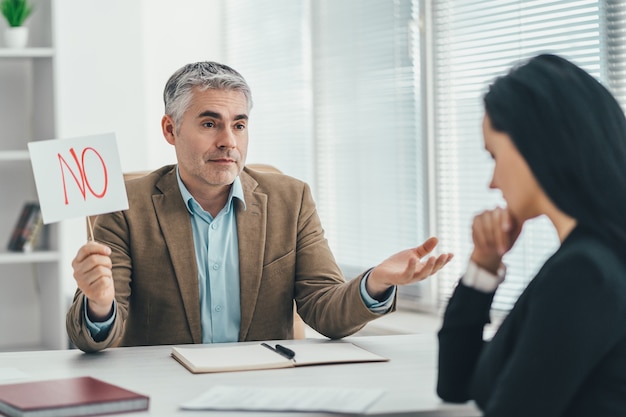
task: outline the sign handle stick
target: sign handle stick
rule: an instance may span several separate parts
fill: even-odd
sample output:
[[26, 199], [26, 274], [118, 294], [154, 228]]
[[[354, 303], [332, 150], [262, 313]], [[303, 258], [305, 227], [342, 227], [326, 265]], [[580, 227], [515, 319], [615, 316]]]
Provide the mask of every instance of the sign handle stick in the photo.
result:
[[87, 220], [89, 228], [89, 241], [94, 241], [93, 229], [92, 225], [91, 218], [90, 216], [87, 216]]

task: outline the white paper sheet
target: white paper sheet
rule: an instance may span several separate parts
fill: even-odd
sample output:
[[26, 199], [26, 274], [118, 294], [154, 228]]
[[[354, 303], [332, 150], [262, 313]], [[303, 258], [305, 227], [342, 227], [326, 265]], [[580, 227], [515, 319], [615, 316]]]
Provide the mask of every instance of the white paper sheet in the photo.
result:
[[181, 409], [194, 410], [237, 410], [260, 411], [293, 411], [351, 413], [363, 413], [384, 394], [384, 390], [378, 389], [348, 389], [333, 387], [271, 387], [241, 386], [215, 386], [194, 399], [180, 405]]

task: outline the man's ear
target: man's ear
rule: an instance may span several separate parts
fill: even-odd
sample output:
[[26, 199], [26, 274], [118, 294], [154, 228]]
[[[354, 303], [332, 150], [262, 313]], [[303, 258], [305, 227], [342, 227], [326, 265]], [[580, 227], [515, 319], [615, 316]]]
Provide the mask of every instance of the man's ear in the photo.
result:
[[164, 115], [161, 122], [162, 130], [164, 136], [168, 143], [175, 146], [175, 133], [176, 129], [175, 124], [172, 118], [168, 115]]

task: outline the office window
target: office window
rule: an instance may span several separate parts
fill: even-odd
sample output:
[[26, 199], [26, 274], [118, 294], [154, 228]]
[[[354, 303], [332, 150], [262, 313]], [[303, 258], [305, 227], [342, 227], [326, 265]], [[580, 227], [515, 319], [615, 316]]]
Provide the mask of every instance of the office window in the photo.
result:
[[[482, 98], [489, 83], [497, 76], [506, 73], [513, 63], [541, 52], [557, 53], [580, 65], [623, 97], [624, 54], [623, 25], [624, 7], [620, 3], [584, 0], [572, 1], [437, 0], [432, 2], [434, 105], [436, 196], [437, 233], [443, 241], [454, 245], [453, 250], [459, 258], [438, 277], [440, 305], [445, 305], [455, 283], [465, 267], [471, 248], [470, 228], [473, 215], [484, 209], [503, 203], [499, 191], [488, 191], [493, 165], [483, 147], [481, 125], [483, 113]], [[493, 309], [508, 310], [544, 261], [559, 246], [556, 234], [546, 218], [527, 223], [515, 247], [504, 259], [508, 269], [506, 281], [498, 290], [493, 305]]]
[[[471, 251], [470, 226], [474, 214], [503, 202], [499, 192], [487, 190], [493, 165], [481, 142], [482, 96], [491, 81], [521, 59], [543, 52], [558, 53], [574, 61], [609, 86], [623, 104], [626, 99], [625, 5], [619, 0], [562, 0], [556, 1], [492, 0], [224, 0], [224, 45], [228, 62], [243, 73], [252, 86], [255, 103], [251, 121], [250, 162], [268, 162], [311, 184], [333, 253], [348, 276], [374, 265], [395, 251], [415, 245], [431, 234], [440, 237], [442, 250], [455, 252], [455, 260], [433, 279], [401, 290], [401, 297], [416, 307], [444, 307], [453, 287], [464, 270]], [[558, 239], [547, 219], [537, 219], [526, 226], [513, 251], [505, 257], [509, 273], [496, 296], [493, 309], [507, 311], [543, 262], [558, 246]]]
[[226, 62], [242, 74], [252, 88], [253, 105], [250, 121], [248, 163], [270, 163], [288, 174], [305, 180], [314, 186], [313, 143], [313, 136], [311, 68], [310, 15], [307, 1], [277, 0], [224, 0], [223, 5], [224, 20], [223, 38]]
[[[347, 276], [351, 277], [402, 249], [414, 246], [426, 238], [424, 141], [422, 137], [419, 37], [416, 23], [417, 11], [413, 0], [384, 1], [374, 0], [258, 1], [225, 0], [225, 36], [227, 60], [250, 81], [255, 101], [251, 124], [250, 161], [272, 163], [288, 174], [304, 179], [311, 184], [331, 248]], [[403, 288], [403, 294], [414, 299], [420, 296], [419, 286]]]
[[425, 223], [425, 166], [421, 116], [419, 56], [419, 34], [416, 29], [417, 12], [412, 1], [346, 0], [319, 0], [313, 2], [313, 52], [316, 188], [320, 213], [324, 220], [328, 237], [341, 264], [357, 271], [372, 266], [398, 251], [415, 245], [427, 237]]

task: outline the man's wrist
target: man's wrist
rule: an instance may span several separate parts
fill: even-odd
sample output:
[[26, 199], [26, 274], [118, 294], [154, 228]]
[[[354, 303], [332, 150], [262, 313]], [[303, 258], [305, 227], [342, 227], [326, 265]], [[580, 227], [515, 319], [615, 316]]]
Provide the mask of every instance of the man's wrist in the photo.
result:
[[88, 308], [88, 300], [86, 296], [84, 297], [83, 312], [84, 316], [85, 324], [91, 336], [94, 341], [99, 342], [105, 340], [109, 333], [112, 324], [115, 319], [116, 313], [116, 303], [114, 299], [113, 301], [111, 309], [111, 316], [103, 321], [94, 321], [89, 317]]
[[93, 322], [104, 322], [108, 320], [112, 317], [114, 305], [113, 301], [108, 308], [100, 306], [95, 303], [89, 301], [88, 297], [85, 297], [86, 309], [88, 318]]
[[395, 299], [396, 287], [394, 286], [390, 287], [385, 293], [385, 298], [381, 299], [374, 299], [368, 292], [366, 285], [370, 277], [371, 269], [364, 274], [360, 284], [360, 288], [361, 296], [368, 309], [376, 313], [383, 314], [389, 311], [393, 304], [393, 300]]

